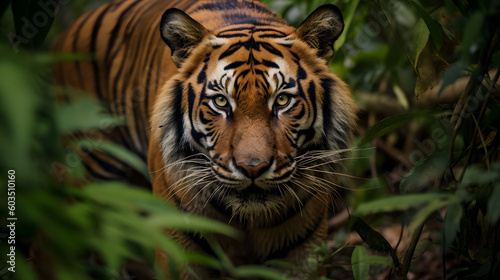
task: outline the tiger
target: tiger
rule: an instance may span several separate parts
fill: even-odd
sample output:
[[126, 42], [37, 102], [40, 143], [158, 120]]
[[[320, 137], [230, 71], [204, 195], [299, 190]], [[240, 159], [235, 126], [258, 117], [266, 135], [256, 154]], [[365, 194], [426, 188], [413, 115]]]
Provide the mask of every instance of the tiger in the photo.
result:
[[[115, 0], [85, 14], [60, 35], [54, 46], [55, 52], [90, 53], [93, 59], [60, 62], [53, 68], [57, 84], [87, 92], [107, 104], [112, 114], [123, 118], [127, 124], [112, 129], [102, 128], [100, 137], [125, 147], [147, 163], [150, 178], [144, 178], [124, 162], [98, 151], [87, 151], [82, 155], [89, 178], [100, 180], [122, 180], [153, 188], [152, 192], [181, 211], [223, 222], [240, 231], [243, 237], [236, 239], [218, 235], [213, 237], [235, 266], [266, 263], [270, 260], [283, 260], [296, 269], [279, 268], [292, 279], [306, 279], [308, 275], [317, 273], [308, 266], [307, 257], [315, 246], [326, 240], [328, 213], [339, 187], [338, 178], [344, 171], [357, 120], [357, 107], [349, 87], [329, 69], [328, 63], [334, 53], [334, 43], [343, 32], [344, 24], [340, 9], [330, 4], [320, 6], [296, 28], [277, 16], [262, 3], [252, 0]], [[204, 235], [167, 230], [186, 250], [214, 255], [214, 251]], [[223, 272], [200, 266], [192, 266], [191, 270], [201, 279], [223, 277]], [[169, 274], [167, 254], [159, 248], [156, 252], [157, 263]], [[181, 270], [180, 279], [198, 279], [186, 270]]]

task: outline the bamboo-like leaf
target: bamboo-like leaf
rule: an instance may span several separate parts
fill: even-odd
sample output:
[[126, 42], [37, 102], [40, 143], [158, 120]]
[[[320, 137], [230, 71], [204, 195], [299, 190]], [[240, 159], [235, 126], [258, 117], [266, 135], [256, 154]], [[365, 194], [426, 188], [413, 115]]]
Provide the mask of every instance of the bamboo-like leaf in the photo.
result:
[[56, 112], [56, 119], [61, 133], [65, 134], [77, 131], [96, 129], [108, 129], [112, 127], [125, 124], [125, 120], [107, 113], [103, 107], [95, 100], [88, 98], [76, 101], [70, 104], [61, 104]]
[[352, 0], [354, 1], [350, 1], [348, 5], [343, 14], [344, 24], [344, 28], [343, 32], [339, 38], [335, 41], [334, 46], [334, 50], [337, 51], [343, 45], [345, 41], [350, 28], [350, 26], [360, 0]]
[[216, 221], [205, 218], [192, 215], [193, 214], [181, 213], [180, 212], [173, 215], [169, 213], [165, 214], [158, 214], [154, 215], [146, 220], [147, 223], [158, 227], [163, 227], [185, 231], [208, 232], [223, 234], [231, 237], [236, 238], [239, 236], [239, 232], [230, 226]]
[[445, 241], [444, 245], [447, 247], [454, 241], [460, 226], [460, 221], [463, 214], [463, 210], [459, 200], [449, 204], [445, 217], [443, 227]]
[[451, 195], [444, 193], [426, 193], [424, 194], [410, 194], [393, 196], [376, 200], [361, 204], [354, 212], [355, 215], [364, 215], [376, 213], [396, 211], [401, 211], [406, 210], [412, 207], [420, 206], [431, 201], [441, 201], [446, 199]]
[[401, 114], [388, 117], [380, 121], [371, 127], [370, 127], [361, 141], [360, 140], [359, 146], [362, 146], [374, 140], [375, 139], [385, 135], [386, 134], [393, 131], [402, 126], [408, 123], [415, 118], [415, 114], [411, 113], [406, 114]]
[[429, 202], [426, 206], [419, 210], [412, 219], [412, 221], [409, 226], [409, 232], [412, 236], [418, 228], [428, 219], [430, 215], [442, 208], [446, 207], [450, 203], [449, 199], [449, 195], [446, 195], [442, 197], [429, 198], [428, 202]]
[[148, 168], [146, 164], [140, 157], [124, 147], [112, 142], [104, 141], [91, 140], [87, 139], [77, 141], [78, 147], [84, 147], [89, 150], [96, 149], [115, 157], [126, 164], [130, 166], [139, 172], [148, 180], [150, 179], [149, 174]]
[[273, 269], [265, 267], [254, 265], [244, 265], [246, 266], [241, 266], [234, 269], [234, 275], [237, 279], [246, 278], [254, 278], [274, 280], [288, 280], [289, 278], [282, 274], [283, 273]]

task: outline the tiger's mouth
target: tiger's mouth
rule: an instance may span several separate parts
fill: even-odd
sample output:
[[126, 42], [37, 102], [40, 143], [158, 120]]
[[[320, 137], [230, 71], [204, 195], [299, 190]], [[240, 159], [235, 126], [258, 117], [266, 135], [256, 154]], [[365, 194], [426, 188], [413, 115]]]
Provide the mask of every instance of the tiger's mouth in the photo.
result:
[[276, 186], [269, 188], [265, 189], [260, 187], [253, 183], [249, 186], [241, 190], [235, 188], [229, 187], [222, 187], [224, 188], [222, 192], [226, 195], [236, 197], [243, 201], [266, 201], [270, 197], [283, 197], [283, 191], [280, 186]]

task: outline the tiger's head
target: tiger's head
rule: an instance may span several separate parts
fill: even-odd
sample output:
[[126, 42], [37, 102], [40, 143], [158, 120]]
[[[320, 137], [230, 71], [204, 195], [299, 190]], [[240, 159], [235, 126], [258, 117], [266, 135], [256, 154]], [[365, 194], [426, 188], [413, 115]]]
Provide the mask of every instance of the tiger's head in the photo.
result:
[[242, 219], [286, 213], [290, 208], [298, 207], [311, 197], [328, 197], [335, 189], [335, 176], [347, 149], [356, 118], [356, 109], [349, 90], [343, 82], [330, 72], [328, 62], [334, 53], [333, 44], [343, 31], [343, 22], [341, 12], [334, 5], [325, 5], [313, 12], [297, 29], [280, 24], [268, 26], [245, 23], [210, 31], [180, 10], [168, 9], [163, 16], [160, 28], [162, 37], [171, 50], [171, 57], [178, 68], [178, 74], [167, 83], [156, 102], [152, 116], [152, 133], [159, 141], [166, 170], [174, 182], [172, 194], [189, 197], [192, 203], [211, 204]]

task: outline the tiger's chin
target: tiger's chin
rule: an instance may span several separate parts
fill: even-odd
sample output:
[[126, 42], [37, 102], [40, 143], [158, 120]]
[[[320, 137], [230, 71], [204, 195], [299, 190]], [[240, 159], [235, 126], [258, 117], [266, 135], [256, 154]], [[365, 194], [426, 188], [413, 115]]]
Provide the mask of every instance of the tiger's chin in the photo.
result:
[[284, 186], [277, 185], [265, 189], [253, 184], [243, 189], [239, 189], [227, 186], [220, 187], [220, 195], [215, 196], [210, 203], [216, 208], [227, 216], [234, 220], [245, 223], [256, 224], [254, 225], [270, 222], [277, 218], [283, 217], [289, 209], [295, 207], [297, 200], [295, 197], [291, 196]]

